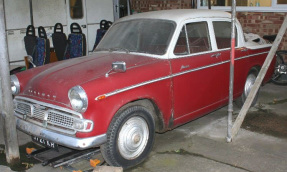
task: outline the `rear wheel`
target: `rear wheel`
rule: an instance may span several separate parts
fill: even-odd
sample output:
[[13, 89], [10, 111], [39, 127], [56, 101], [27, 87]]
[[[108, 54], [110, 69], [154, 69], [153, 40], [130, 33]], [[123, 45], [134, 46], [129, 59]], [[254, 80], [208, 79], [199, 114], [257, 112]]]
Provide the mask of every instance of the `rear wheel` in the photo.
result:
[[136, 165], [142, 162], [148, 155], [152, 148], [154, 140], [155, 124], [152, 115], [148, 109], [142, 106], [132, 106], [121, 112], [117, 114], [112, 121], [108, 130], [107, 135], [107, 142], [101, 146], [101, 151], [104, 158], [109, 165], [116, 166], [120, 166], [125, 169]]
[[271, 80], [274, 84], [281, 85], [287, 85], [287, 66], [284, 62], [284, 55], [287, 55], [287, 51], [277, 51], [276, 53], [276, 57], [275, 70], [272, 76]]
[[[258, 70], [254, 68], [253, 68], [248, 75], [244, 85], [244, 89], [242, 94], [240, 98], [237, 101], [236, 99], [236, 104], [241, 107], [242, 107], [245, 101], [253, 86], [255, 82], [256, 78], [258, 74]], [[258, 97], [258, 95], [259, 89], [251, 105], [252, 106], [254, 106], [256, 104]]]

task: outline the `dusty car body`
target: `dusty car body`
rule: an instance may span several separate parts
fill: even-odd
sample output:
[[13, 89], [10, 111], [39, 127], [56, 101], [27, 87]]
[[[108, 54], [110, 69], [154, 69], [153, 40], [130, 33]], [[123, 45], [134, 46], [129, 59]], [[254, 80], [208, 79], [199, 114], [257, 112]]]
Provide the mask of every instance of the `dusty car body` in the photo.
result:
[[[112, 26], [93, 54], [88, 56], [50, 64], [19, 73], [11, 77], [12, 89], [14, 93], [15, 113], [18, 129], [23, 131], [30, 135], [61, 145], [75, 149], [84, 149], [100, 146], [104, 157], [109, 164], [126, 168], [136, 165], [145, 159], [152, 148], [154, 137], [154, 132], [163, 132], [195, 119], [227, 104], [228, 100], [230, 51], [230, 27], [231, 17], [229, 13], [216, 11], [196, 10], [170, 10], [144, 13], [122, 18]], [[234, 98], [245, 99], [270, 49], [271, 44], [261, 45], [245, 42], [241, 26], [237, 20], [236, 25], [236, 34]], [[263, 82], [268, 81], [272, 74], [273, 69], [269, 69]]]

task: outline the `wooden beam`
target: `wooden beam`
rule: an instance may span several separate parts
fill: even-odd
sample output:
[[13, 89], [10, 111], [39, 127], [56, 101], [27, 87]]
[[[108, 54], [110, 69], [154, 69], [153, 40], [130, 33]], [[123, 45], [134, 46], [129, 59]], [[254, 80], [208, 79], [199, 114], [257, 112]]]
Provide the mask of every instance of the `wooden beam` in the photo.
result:
[[18, 144], [16, 127], [12, 97], [11, 87], [10, 74], [8, 54], [7, 47], [5, 27], [4, 8], [4, 1], [0, 0], [0, 65], [1, 89], [0, 91], [2, 95], [1, 101], [1, 112], [3, 125], [5, 146], [6, 157], [11, 169], [14, 165], [18, 165], [20, 162], [19, 148]]
[[275, 54], [282, 39], [286, 31], [287, 25], [287, 15], [286, 15], [283, 23], [269, 53], [259, 73], [251, 90], [248, 96], [247, 97], [245, 102], [232, 128], [231, 134], [232, 138], [233, 139], [237, 134], [249, 109], [258, 90], [263, 80]]

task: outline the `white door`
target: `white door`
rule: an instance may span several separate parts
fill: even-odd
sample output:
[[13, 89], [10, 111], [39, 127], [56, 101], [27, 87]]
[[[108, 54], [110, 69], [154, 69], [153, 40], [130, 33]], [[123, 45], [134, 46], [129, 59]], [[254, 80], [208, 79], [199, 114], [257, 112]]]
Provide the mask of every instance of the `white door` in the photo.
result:
[[[68, 33], [71, 33], [70, 26], [73, 23], [77, 23], [81, 26], [82, 32], [83, 33], [86, 35], [86, 39], [87, 47], [88, 47], [88, 42], [89, 42], [88, 38], [87, 21], [86, 1], [87, 0], [67, 0], [67, 25]], [[86, 54], [88, 54], [87, 51]], [[88, 52], [88, 48], [87, 49]]]

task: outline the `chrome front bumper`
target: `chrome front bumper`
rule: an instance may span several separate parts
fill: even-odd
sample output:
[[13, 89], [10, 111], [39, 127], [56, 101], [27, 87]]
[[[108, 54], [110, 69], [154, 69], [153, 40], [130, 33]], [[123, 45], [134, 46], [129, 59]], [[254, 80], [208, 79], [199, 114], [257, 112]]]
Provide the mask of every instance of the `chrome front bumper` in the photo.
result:
[[17, 129], [18, 129], [30, 135], [36, 136], [43, 139], [48, 140], [63, 146], [69, 147], [69, 148], [81, 150], [94, 147], [97, 147], [106, 142], [107, 139], [106, 134], [103, 134], [98, 136], [86, 138], [77, 138], [70, 136], [65, 135], [54, 132], [36, 125], [25, 121], [16, 117], [16, 121]]

